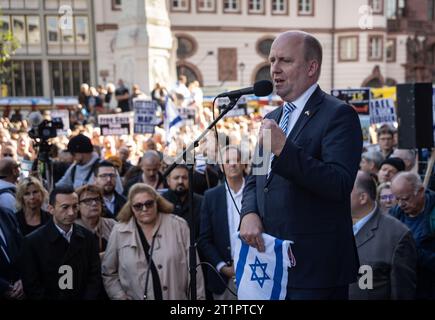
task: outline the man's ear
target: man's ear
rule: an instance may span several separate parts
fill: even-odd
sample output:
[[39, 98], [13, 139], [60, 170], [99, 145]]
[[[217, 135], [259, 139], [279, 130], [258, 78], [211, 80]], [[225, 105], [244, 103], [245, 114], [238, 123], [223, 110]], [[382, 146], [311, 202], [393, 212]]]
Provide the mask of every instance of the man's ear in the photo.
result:
[[361, 192], [359, 197], [360, 203], [364, 205], [367, 204], [368, 200], [368, 194], [364, 192]]
[[312, 77], [316, 76], [319, 70], [319, 64], [317, 60], [311, 60], [309, 63], [308, 75], [311, 77]]
[[53, 206], [49, 204], [47, 207], [48, 212], [52, 215], [54, 215], [54, 207]]

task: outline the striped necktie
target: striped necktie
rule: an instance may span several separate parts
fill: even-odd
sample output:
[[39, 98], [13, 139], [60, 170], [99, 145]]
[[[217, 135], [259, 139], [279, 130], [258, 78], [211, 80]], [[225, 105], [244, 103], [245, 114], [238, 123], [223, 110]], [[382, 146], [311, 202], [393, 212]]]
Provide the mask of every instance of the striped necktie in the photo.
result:
[[293, 103], [289, 102], [288, 102], [284, 104], [283, 111], [283, 115], [281, 118], [279, 125], [280, 127], [283, 131], [286, 136], [287, 136], [289, 123], [290, 114], [296, 109], [296, 107]]
[[[289, 102], [286, 102], [283, 107], [283, 113], [280, 121], [279, 126], [283, 131], [287, 137], [289, 125], [290, 115], [297, 108], [293, 103]], [[273, 153], [271, 156], [269, 168], [268, 175], [269, 176], [271, 169], [273, 159], [274, 161], [275, 156]]]
[[[3, 253], [8, 263], [10, 263], [10, 259], [8, 253], [8, 247], [5, 241], [1, 235], [0, 237], [0, 249]], [[4, 237], [6, 237], [6, 236], [3, 232]]]

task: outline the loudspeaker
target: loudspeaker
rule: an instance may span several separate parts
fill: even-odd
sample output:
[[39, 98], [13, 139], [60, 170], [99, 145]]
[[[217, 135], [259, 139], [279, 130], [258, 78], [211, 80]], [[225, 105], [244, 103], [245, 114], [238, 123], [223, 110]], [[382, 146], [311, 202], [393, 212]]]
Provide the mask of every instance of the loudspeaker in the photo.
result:
[[433, 148], [434, 144], [433, 115], [432, 98], [433, 94], [432, 83], [415, 83], [411, 84], [401, 84], [397, 85], [397, 107], [398, 129], [398, 148], [403, 149], [428, 148]]

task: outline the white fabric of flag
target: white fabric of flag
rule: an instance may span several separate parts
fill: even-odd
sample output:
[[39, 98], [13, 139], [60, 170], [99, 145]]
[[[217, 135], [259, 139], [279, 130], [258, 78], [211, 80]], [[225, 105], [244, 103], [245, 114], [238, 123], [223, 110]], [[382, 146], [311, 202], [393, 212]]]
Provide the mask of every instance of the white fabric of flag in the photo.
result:
[[183, 120], [179, 114], [177, 109], [173, 101], [169, 98], [166, 99], [166, 100], [164, 125], [166, 133], [166, 139], [169, 143], [172, 139], [173, 133], [176, 128], [181, 126], [183, 124]]
[[288, 240], [281, 240], [265, 233], [262, 234], [265, 246], [265, 251], [261, 252], [243, 242], [238, 232], [234, 235], [237, 239], [235, 249], [234, 263], [236, 276], [237, 294], [239, 300], [284, 300], [287, 292], [288, 268], [294, 267], [296, 264], [291, 248], [292, 241]]

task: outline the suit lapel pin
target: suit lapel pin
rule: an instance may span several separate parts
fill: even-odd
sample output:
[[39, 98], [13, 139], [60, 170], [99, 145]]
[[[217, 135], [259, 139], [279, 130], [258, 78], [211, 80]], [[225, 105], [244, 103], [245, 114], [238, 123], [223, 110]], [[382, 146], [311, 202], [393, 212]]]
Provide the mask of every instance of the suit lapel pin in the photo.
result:
[[310, 116], [310, 111], [306, 111], [305, 114], [306, 116]]

